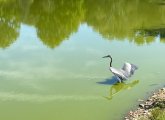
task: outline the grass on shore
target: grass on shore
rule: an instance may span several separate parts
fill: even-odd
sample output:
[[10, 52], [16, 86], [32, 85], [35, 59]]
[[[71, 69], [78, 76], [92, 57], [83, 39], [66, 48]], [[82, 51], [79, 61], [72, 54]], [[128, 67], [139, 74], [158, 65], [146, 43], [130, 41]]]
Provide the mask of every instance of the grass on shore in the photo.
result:
[[165, 109], [163, 109], [156, 107], [158, 108], [154, 108], [151, 113], [151, 116], [149, 117], [143, 117], [138, 120], [165, 120]]
[[151, 114], [153, 115], [149, 118], [152, 120], [165, 120], [165, 109], [155, 108], [156, 109], [152, 110]]

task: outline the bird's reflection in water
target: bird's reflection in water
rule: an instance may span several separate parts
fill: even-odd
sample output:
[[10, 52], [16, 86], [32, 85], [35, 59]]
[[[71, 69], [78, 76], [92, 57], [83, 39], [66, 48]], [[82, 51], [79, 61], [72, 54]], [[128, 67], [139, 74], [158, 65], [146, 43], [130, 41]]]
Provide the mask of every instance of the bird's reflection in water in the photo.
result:
[[109, 93], [109, 96], [104, 97], [109, 100], [111, 100], [114, 95], [118, 93], [118, 92], [123, 90], [132, 88], [133, 87], [140, 82], [138, 81], [140, 80], [135, 80], [130, 83], [123, 83], [125, 82], [121, 83], [117, 83], [111, 86]]

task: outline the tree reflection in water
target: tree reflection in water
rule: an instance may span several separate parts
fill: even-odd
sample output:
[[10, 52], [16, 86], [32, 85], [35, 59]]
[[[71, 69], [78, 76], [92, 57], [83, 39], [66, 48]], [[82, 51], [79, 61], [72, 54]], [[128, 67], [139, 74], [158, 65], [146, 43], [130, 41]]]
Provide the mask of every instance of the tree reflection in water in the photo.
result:
[[[54, 48], [61, 44], [63, 40], [68, 39], [73, 33], [77, 32], [78, 28], [82, 23], [86, 23], [87, 25], [92, 27], [95, 31], [100, 33], [103, 37], [109, 40], [118, 40], [122, 41], [126, 39], [131, 42], [133, 42], [138, 45], [148, 44], [155, 41], [155, 36], [160, 36], [160, 40], [164, 42], [164, 30], [165, 26], [163, 26], [165, 23], [165, 11], [164, 6], [161, 1], [158, 2], [155, 0], [150, 1], [146, 0], [136, 0], [132, 1], [124, 0], [78, 0], [41, 0], [27, 0], [29, 1], [21, 0], [2, 0], [0, 3], [0, 40], [0, 47], [5, 48], [12, 44], [18, 37], [20, 33], [19, 32], [20, 27], [21, 23], [33, 26], [36, 28], [38, 37], [44, 44], [50, 48]], [[161, 26], [158, 29], [157, 26]]]

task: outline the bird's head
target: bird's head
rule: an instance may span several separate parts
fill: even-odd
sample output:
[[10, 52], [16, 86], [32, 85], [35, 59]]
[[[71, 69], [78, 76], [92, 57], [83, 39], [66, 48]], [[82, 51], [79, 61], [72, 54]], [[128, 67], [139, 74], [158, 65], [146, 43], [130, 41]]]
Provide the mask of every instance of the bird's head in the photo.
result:
[[109, 58], [107, 57], [112, 58], [110, 57], [112, 56], [108, 55], [101, 58]]

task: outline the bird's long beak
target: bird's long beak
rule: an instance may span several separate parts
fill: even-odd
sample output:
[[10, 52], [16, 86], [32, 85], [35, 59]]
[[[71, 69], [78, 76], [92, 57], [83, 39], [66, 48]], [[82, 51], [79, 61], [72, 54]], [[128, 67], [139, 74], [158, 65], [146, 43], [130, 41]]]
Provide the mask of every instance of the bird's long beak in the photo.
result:
[[105, 56], [101, 58], [106, 58], [110, 56]]

